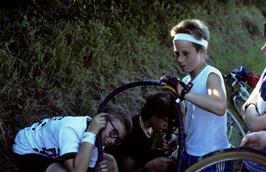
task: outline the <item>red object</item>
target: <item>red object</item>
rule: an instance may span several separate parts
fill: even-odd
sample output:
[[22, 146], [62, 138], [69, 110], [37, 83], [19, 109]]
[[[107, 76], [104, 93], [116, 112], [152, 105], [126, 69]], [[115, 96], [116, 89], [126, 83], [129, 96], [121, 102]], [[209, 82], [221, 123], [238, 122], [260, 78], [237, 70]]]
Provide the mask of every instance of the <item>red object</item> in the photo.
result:
[[260, 78], [260, 75], [257, 74], [253, 72], [249, 72], [247, 75], [247, 76], [246, 80], [248, 85], [253, 88], [255, 88], [256, 85]]

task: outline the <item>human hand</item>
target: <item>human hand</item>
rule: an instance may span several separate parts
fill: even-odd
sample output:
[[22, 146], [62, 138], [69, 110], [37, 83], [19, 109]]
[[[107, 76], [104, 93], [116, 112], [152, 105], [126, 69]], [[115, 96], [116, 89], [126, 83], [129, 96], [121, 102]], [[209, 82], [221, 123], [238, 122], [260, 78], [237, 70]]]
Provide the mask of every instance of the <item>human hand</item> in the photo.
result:
[[261, 150], [265, 148], [266, 148], [266, 131], [260, 131], [258, 132], [254, 132], [250, 133], [243, 137], [243, 138], [240, 144], [240, 147], [249, 147], [257, 150]]
[[102, 160], [104, 161], [99, 162], [99, 164], [96, 169], [97, 172], [109, 172], [108, 166], [108, 162], [106, 160]]
[[176, 146], [177, 142], [177, 136], [175, 134], [171, 134], [171, 138], [169, 140], [165, 139], [163, 139], [163, 144], [162, 142], [163, 148], [164, 150], [168, 151], [172, 149], [172, 148]]
[[101, 113], [99, 114], [92, 118], [92, 119], [87, 130], [87, 131], [95, 133], [97, 135], [100, 130], [106, 126], [106, 116], [109, 114], [107, 113]]
[[97, 166], [97, 170], [95, 171], [100, 172], [118, 172], [118, 169], [116, 161], [114, 157], [110, 154], [104, 153], [103, 156], [103, 161], [100, 162], [98, 168]]
[[175, 161], [173, 161], [173, 160], [166, 157], [157, 157], [159, 158], [154, 158], [154, 159], [150, 161], [145, 164], [145, 169], [149, 172], [165, 172], [168, 168], [171, 165], [175, 163]]
[[[180, 85], [180, 81], [181, 82], [179, 78], [171, 76], [165, 75], [161, 77], [160, 80], [163, 87], [163, 89], [167, 90], [174, 94], [175, 96], [179, 97], [179, 94], [180, 96], [178, 89], [179, 91], [178, 85]], [[180, 90], [182, 89], [181, 87]]]

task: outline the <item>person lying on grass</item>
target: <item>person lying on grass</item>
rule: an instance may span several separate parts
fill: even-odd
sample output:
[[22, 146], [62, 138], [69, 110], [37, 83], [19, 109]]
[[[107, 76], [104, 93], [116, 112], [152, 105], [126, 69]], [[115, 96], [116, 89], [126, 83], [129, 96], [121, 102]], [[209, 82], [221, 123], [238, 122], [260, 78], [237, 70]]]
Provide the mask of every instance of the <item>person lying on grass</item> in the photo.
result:
[[132, 128], [132, 123], [129, 115], [123, 113], [116, 109], [109, 113], [102, 113], [98, 114], [92, 118], [88, 116], [67, 116], [47, 118], [33, 124], [29, 127], [24, 128], [17, 133], [14, 141], [13, 148], [17, 165], [23, 172], [32, 172], [30, 171], [39, 172], [85, 172], [90, 171], [107, 172], [105, 171], [113, 172], [117, 172], [118, 170], [116, 162], [112, 155], [104, 153], [103, 157], [103, 161], [99, 162], [99, 166], [95, 165], [98, 158], [98, 150], [95, 144], [97, 134], [102, 130], [101, 135], [103, 146], [119, 145], [124, 137], [130, 133]]

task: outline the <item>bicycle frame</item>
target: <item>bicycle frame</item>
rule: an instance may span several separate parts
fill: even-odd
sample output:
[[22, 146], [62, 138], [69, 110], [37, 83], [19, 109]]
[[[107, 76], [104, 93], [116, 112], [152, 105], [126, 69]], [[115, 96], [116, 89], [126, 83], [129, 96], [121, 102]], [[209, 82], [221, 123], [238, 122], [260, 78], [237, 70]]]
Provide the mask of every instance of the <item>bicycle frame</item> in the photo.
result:
[[250, 94], [248, 90], [249, 89], [250, 89], [248, 85], [242, 81], [239, 80], [236, 76], [236, 74], [232, 73], [230, 73], [231, 77], [233, 80], [232, 84], [231, 85], [232, 90], [233, 88], [234, 93], [238, 93], [241, 97], [243, 100], [247, 100]]
[[241, 115], [241, 110], [244, 103], [246, 102], [250, 95], [251, 91], [252, 90], [250, 86], [238, 78], [236, 74], [232, 72], [227, 75], [224, 75], [224, 78], [228, 80], [227, 81], [230, 79], [230, 83], [227, 82], [229, 86], [231, 87], [232, 91], [233, 92], [231, 96], [231, 100], [233, 107], [235, 111], [236, 112], [237, 112], [240, 117]]

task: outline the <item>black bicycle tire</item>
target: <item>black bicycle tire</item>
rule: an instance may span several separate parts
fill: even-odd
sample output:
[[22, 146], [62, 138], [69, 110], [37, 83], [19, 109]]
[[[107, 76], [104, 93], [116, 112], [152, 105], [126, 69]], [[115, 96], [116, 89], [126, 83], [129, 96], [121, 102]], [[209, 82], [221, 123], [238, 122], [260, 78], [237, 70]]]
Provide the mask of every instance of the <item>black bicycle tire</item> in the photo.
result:
[[[107, 95], [100, 104], [97, 111], [98, 114], [104, 112], [106, 106], [111, 99], [115, 96], [121, 92], [130, 88], [136, 87], [137, 86], [148, 85], [152, 85], [156, 86], [161, 85], [159, 80], [139, 80], [141, 81], [136, 81], [124, 84], [116, 88], [108, 94]], [[100, 136], [102, 131], [101, 129], [98, 134], [96, 140], [96, 144], [98, 148], [98, 162], [102, 161], [103, 159], [103, 146], [102, 141]]]
[[[105, 97], [103, 101], [100, 104], [98, 108], [98, 113], [104, 112], [105, 107], [110, 100], [116, 95], [123, 91], [128, 89], [131, 88], [139, 86], [151, 85], [156, 86], [160, 86], [161, 84], [160, 80], [141, 80], [139, 81], [135, 81], [128, 83], [125, 84], [115, 89]], [[176, 165], [175, 169], [180, 169], [181, 161], [181, 156], [183, 152], [184, 148], [185, 141], [183, 140], [185, 139], [184, 128], [182, 121], [183, 121], [182, 116], [183, 115], [178, 115], [178, 121], [180, 121], [179, 123], [178, 126], [178, 142], [179, 146], [178, 153], [177, 165]], [[100, 131], [97, 137], [96, 144], [98, 147], [98, 162], [102, 161], [103, 159], [103, 154], [101, 137], [99, 137], [101, 131]], [[181, 109], [177, 108], [178, 114], [180, 114], [180, 110]], [[178, 107], [179, 105], [177, 104], [176, 106]]]
[[199, 161], [188, 168], [185, 172], [197, 172], [217, 163], [228, 161], [239, 160], [249, 160], [254, 161], [263, 165], [266, 165], [266, 154], [260, 151], [248, 148], [228, 148], [230, 149], [226, 149], [213, 152], [206, 155], [199, 159]]
[[141, 80], [139, 81], [135, 81], [128, 83], [121, 85], [123, 86], [118, 87], [108, 94], [100, 104], [98, 108], [98, 113], [99, 113], [103, 112], [105, 107], [110, 100], [116, 95], [123, 91], [133, 87], [149, 85], [159, 86], [161, 85], [160, 80]]

